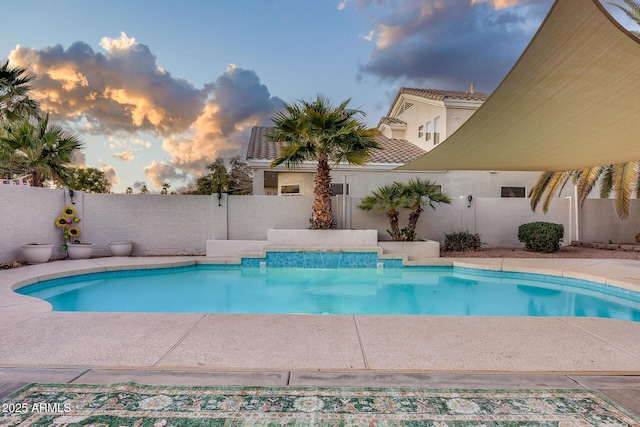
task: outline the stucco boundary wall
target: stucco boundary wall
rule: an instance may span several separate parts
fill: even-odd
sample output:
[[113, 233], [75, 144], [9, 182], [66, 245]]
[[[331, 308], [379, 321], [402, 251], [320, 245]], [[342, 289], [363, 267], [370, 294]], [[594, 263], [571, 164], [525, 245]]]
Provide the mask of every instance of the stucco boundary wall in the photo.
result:
[[[100, 194], [87, 194], [77, 191], [73, 200], [80, 222], [82, 241], [95, 243], [94, 256], [109, 256], [108, 241], [129, 239], [134, 242], [133, 256], [175, 255], [206, 255], [206, 240], [245, 240], [266, 241], [268, 229], [308, 229], [313, 199], [309, 196], [224, 196], [219, 204], [216, 195]], [[635, 234], [640, 233], [640, 200], [632, 200], [630, 218], [624, 221], [617, 219], [611, 199], [587, 199], [579, 215], [580, 231], [576, 237], [576, 220], [572, 198], [559, 198], [553, 201], [547, 214], [530, 211], [529, 199], [476, 197], [470, 203], [465, 196], [453, 197], [451, 205], [440, 205], [434, 210], [426, 207], [418, 227], [418, 238], [444, 243], [444, 233], [463, 230], [479, 233], [485, 247], [523, 247], [517, 239], [517, 230], [520, 224], [536, 221], [545, 221], [563, 224], [565, 228], [564, 245], [576, 239], [585, 242], [633, 242]], [[22, 261], [20, 245], [28, 243], [55, 243], [54, 260], [65, 256], [59, 245], [63, 241], [53, 221], [71, 201], [66, 190], [0, 185], [0, 262]], [[387, 218], [383, 212], [365, 212], [356, 208], [361, 198], [336, 196], [332, 202], [339, 229], [377, 230], [379, 241], [389, 240]], [[401, 228], [406, 225], [407, 215], [404, 211], [400, 217]]]

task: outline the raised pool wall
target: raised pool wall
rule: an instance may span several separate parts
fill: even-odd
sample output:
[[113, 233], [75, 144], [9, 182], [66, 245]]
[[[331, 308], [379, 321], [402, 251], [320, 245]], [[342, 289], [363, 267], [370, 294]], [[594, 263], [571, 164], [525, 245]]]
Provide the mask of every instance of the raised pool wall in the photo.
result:
[[[243, 196], [223, 196], [219, 207], [217, 196], [137, 194], [90, 194], [77, 191], [74, 198], [75, 206], [81, 219], [82, 241], [95, 243], [94, 256], [109, 256], [108, 241], [125, 239], [134, 241], [133, 256], [170, 255], [206, 255], [206, 240], [267, 240], [268, 229], [308, 229], [313, 197]], [[444, 243], [444, 233], [463, 229], [479, 233], [485, 247], [523, 247], [517, 239], [517, 227], [526, 222], [545, 221], [563, 224], [565, 228], [565, 245], [575, 239], [575, 213], [571, 210], [572, 200], [566, 197], [554, 200], [547, 214], [530, 211], [529, 199], [474, 197], [471, 206], [462, 197], [453, 198], [451, 205], [439, 205], [436, 210], [426, 209], [417, 228], [419, 238]], [[63, 241], [53, 221], [70, 201], [67, 190], [0, 185], [0, 263], [22, 259], [20, 245], [27, 243], [56, 243], [53, 259], [63, 258], [63, 252], [58, 245]], [[630, 242], [638, 231], [637, 226], [640, 221], [640, 200], [631, 200], [631, 217], [623, 222], [616, 217], [611, 199], [587, 199], [580, 213], [580, 240], [587, 242]], [[376, 229], [380, 241], [388, 240], [388, 222], [384, 213], [362, 211], [356, 208], [361, 198], [348, 196], [344, 207], [342, 196], [332, 198], [339, 229]], [[407, 214], [403, 211], [400, 224], [406, 224]]]

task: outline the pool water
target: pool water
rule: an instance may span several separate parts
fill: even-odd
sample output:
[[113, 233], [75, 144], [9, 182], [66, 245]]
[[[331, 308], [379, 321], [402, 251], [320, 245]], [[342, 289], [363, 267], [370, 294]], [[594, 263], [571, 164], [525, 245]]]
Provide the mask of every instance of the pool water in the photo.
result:
[[88, 274], [41, 282], [20, 289], [15, 292], [43, 299], [51, 303], [55, 311], [214, 313], [275, 313], [418, 315], [509, 316], [590, 316], [640, 321], [640, 293], [586, 281], [533, 274], [497, 272], [454, 267], [348, 268], [333, 269], [313, 268], [271, 268], [205, 265], [186, 267], [123, 271]]

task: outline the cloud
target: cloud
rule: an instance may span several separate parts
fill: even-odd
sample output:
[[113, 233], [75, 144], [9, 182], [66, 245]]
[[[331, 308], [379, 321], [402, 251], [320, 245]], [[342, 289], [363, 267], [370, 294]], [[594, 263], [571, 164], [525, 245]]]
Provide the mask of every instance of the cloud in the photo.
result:
[[101, 166], [101, 170], [104, 174], [107, 181], [113, 185], [117, 185], [120, 183], [120, 179], [117, 175], [116, 171], [112, 166], [108, 165]]
[[282, 107], [283, 102], [280, 98], [271, 96], [267, 87], [263, 85], [255, 72], [230, 65], [225, 73], [219, 76], [215, 82], [208, 86], [213, 93], [200, 115], [191, 126], [190, 132], [166, 138], [163, 142], [163, 149], [172, 155], [172, 159], [165, 164], [153, 164], [144, 171], [155, 187], [161, 186], [163, 180], [171, 179], [183, 175], [170, 170], [169, 167], [198, 175], [203, 174], [207, 165], [219, 157], [229, 157], [244, 153], [248, 142], [251, 126], [268, 124], [276, 111]]
[[[359, 78], [369, 75], [388, 81], [395, 81], [414, 86], [464, 90], [473, 80], [478, 90], [492, 91], [503, 78], [522, 52], [549, 9], [552, 0], [446, 0], [405, 0], [391, 8], [384, 4], [375, 21], [375, 47], [368, 61], [360, 67]], [[372, 7], [367, 3], [362, 7]]]
[[10, 54], [9, 59], [14, 64], [25, 68], [35, 77], [32, 83], [34, 97], [39, 100], [44, 110], [51, 112], [53, 120], [79, 121], [84, 118], [90, 124], [84, 129], [97, 134], [109, 134], [119, 131], [133, 132], [138, 131], [149, 131], [161, 135], [168, 135], [187, 130], [201, 111], [207, 96], [206, 89], [196, 89], [187, 81], [174, 77], [156, 64], [156, 59], [147, 46], [139, 43], [122, 32], [119, 39], [103, 37], [100, 44], [106, 53], [94, 52], [89, 45], [81, 41], [75, 42], [66, 50], [60, 45], [38, 49], [17, 46]]
[[130, 150], [127, 150], [120, 152], [112, 154], [115, 155], [113, 156], [123, 161], [128, 162], [134, 159], [135, 158], [135, 154], [131, 151]]
[[60, 121], [83, 132], [104, 136], [113, 155], [122, 161], [131, 162], [136, 159], [136, 152], [144, 148], [151, 148], [150, 138], [157, 135], [163, 137], [162, 148], [168, 155], [165, 160], [144, 166], [144, 174], [158, 188], [167, 180], [186, 179], [191, 175], [202, 175], [207, 165], [217, 157], [227, 157], [244, 153], [252, 126], [268, 124], [276, 111], [282, 107], [283, 101], [272, 95], [254, 71], [231, 65], [214, 81], [199, 89], [186, 81], [175, 77], [156, 64], [156, 58], [148, 47], [122, 32], [119, 38], [102, 37], [100, 45], [104, 52], [96, 52], [86, 43], [79, 40], [66, 49], [59, 45], [40, 49], [17, 47], [9, 54], [12, 64], [26, 68], [33, 76], [33, 95], [51, 115], [53, 120]]
[[492, 4], [494, 8], [498, 10], [514, 6], [520, 3], [526, 3], [525, 1], [519, 0], [471, 0], [472, 5], [480, 3], [488, 3]]
[[164, 182], [175, 180], [183, 180], [188, 178], [187, 174], [176, 169], [173, 165], [165, 163], [160, 163], [154, 160], [151, 165], [144, 168], [144, 173], [146, 177], [150, 179], [154, 187], [161, 187]]

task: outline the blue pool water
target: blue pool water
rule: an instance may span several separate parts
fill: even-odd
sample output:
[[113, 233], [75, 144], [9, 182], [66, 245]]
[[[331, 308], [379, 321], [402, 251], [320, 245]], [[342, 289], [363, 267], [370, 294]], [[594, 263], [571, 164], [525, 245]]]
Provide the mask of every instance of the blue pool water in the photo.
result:
[[235, 266], [198, 265], [188, 267], [96, 273], [41, 282], [19, 289], [18, 293], [43, 299], [51, 303], [55, 311], [218, 313], [269, 313], [362, 314], [504, 316], [590, 316], [640, 321], [640, 293], [585, 281], [533, 274], [497, 272], [453, 267], [311, 268], [280, 267], [274, 268]]

